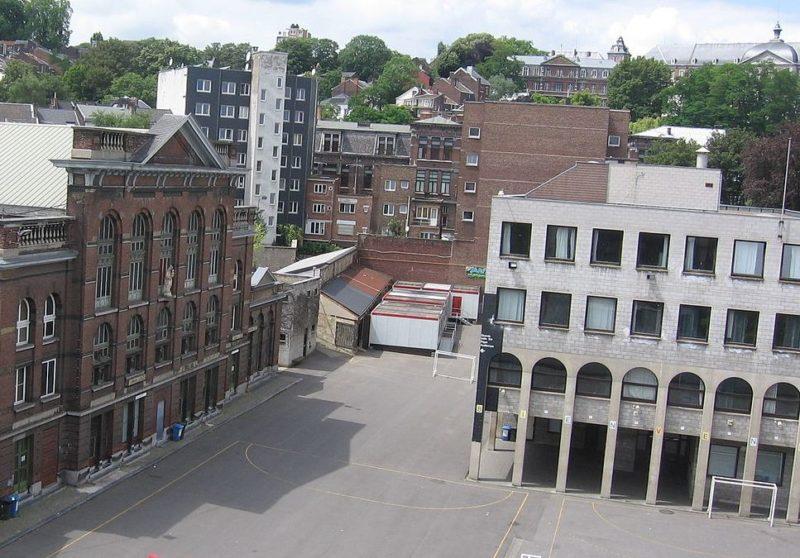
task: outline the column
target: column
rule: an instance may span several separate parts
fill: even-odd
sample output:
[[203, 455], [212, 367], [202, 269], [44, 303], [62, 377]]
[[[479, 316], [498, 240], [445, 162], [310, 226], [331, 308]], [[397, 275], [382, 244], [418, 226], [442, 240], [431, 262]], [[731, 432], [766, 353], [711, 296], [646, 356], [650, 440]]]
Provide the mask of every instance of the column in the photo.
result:
[[561, 432], [556, 487], [556, 492], [566, 492], [567, 477], [571, 440], [572, 424], [572, 420], [574, 409], [576, 383], [576, 376], [568, 375], [566, 382], [566, 386], [564, 400], [564, 407]]
[[621, 399], [621, 379], [615, 379], [612, 381], [611, 392], [611, 398], [609, 402], [608, 414], [607, 431], [605, 446], [603, 469], [600, 496], [603, 498], [610, 498], [612, 486], [618, 428], [618, 422]]
[[[753, 397], [751, 408], [748, 435], [745, 448], [746, 448], [743, 472], [743, 480], [754, 481], [759, 442], [763, 404], [763, 396]], [[742, 486], [741, 493], [739, 511], [739, 515], [746, 517], [750, 515], [753, 491], [752, 487], [748, 487]]]
[[497, 411], [485, 411], [490, 414], [489, 421], [489, 431], [490, 437], [489, 442], [491, 450], [495, 452], [496, 448], [498, 413]]
[[716, 384], [712, 384], [713, 390], [709, 388], [707, 384], [704, 396], [704, 402], [697, 456], [695, 467], [695, 474], [692, 499], [692, 510], [702, 511], [704, 507], [705, 488], [711, 439], [711, 430], [713, 422]]
[[789, 489], [789, 493], [786, 520], [790, 523], [796, 523], [800, 522], [800, 428], [798, 428], [797, 438], [795, 448], [792, 471], [791, 482]]
[[668, 390], [668, 385], [660, 385], [658, 389], [655, 413], [650, 461], [649, 467], [648, 482], [645, 503], [653, 505], [657, 503], [657, 496], [662, 456], [664, 436], [665, 419], [667, 406]]
[[513, 467], [512, 472], [512, 485], [516, 486], [520, 486], [522, 482], [528, 425], [528, 416], [530, 405], [532, 374], [532, 363], [526, 359], [522, 359], [522, 378], [519, 396], [519, 404], [517, 414], [517, 430], [515, 443]]

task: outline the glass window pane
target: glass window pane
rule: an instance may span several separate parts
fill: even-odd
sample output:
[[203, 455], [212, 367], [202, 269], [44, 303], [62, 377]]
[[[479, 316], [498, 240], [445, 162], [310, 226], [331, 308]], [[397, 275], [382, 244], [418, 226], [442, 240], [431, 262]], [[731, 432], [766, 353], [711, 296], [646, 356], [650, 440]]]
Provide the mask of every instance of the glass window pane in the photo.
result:
[[736, 240], [734, 244], [734, 253], [732, 273], [734, 275], [761, 277], [763, 276], [763, 268], [765, 243], [761, 242], [756, 242]]
[[637, 267], [646, 267], [666, 269], [668, 261], [669, 241], [669, 235], [650, 233], [640, 233], [639, 239], [637, 263]]
[[725, 341], [726, 343], [755, 346], [757, 337], [758, 321], [758, 312], [728, 309]]
[[524, 316], [526, 291], [515, 289], [497, 288], [497, 304], [496, 319], [503, 321], [524, 322]]
[[621, 263], [623, 232], [614, 230], [594, 229], [591, 259], [591, 263], [598, 263], [618, 265]]
[[711, 309], [707, 307], [680, 305], [677, 338], [687, 340], [696, 340], [707, 341], [710, 322], [710, 315]]
[[541, 297], [540, 324], [544, 326], [568, 327], [569, 323], [571, 300], [571, 295], [560, 293], [543, 292]]
[[502, 225], [501, 240], [501, 255], [507, 255], [523, 257], [529, 257], [530, 249], [531, 227], [531, 223], [513, 223], [505, 222]]
[[575, 247], [576, 229], [572, 227], [567, 227], [548, 225], [547, 230], [546, 248], [545, 255], [546, 259], [551, 259], [567, 261], [574, 261], [575, 251]]
[[655, 336], [661, 336], [661, 329], [663, 310], [663, 304], [659, 303], [639, 301], [634, 301], [633, 306], [632, 334], [637, 334]]
[[778, 485], [782, 485], [784, 462], [784, 452], [762, 450], [760, 449], [757, 455], [755, 476], [754, 480], [761, 482], [767, 482], [774, 483]]
[[686, 243], [686, 249], [684, 267], [684, 271], [713, 273], [715, 269], [715, 262], [717, 246], [717, 238], [698, 237], [688, 236]]
[[788, 349], [800, 349], [800, 316], [783, 314], [776, 314], [774, 338], [774, 347]]
[[781, 279], [788, 280], [800, 281], [800, 245], [787, 245], [789, 244], [783, 246], [783, 251], [781, 271]]
[[616, 299], [610, 298], [596, 297], [588, 296], [587, 301], [586, 318], [585, 329], [599, 331], [614, 331], [615, 325]]
[[730, 478], [737, 478], [737, 468], [739, 448], [735, 446], [725, 446], [711, 443], [707, 475], [712, 476], [720, 476]]

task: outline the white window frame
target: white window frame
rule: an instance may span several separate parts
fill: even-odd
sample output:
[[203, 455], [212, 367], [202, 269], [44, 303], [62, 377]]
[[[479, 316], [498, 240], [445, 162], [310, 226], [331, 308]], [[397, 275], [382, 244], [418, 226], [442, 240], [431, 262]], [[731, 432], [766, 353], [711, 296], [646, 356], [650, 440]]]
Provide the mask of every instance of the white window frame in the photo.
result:
[[278, 213], [282, 213], [284, 212], [284, 208], [285, 206], [284, 201], [278, 201], [277, 207], [277, 211]]
[[22, 365], [15, 368], [15, 380], [14, 403], [16, 405], [24, 403], [27, 399], [27, 388], [29, 365]]
[[56, 394], [57, 363], [55, 358], [42, 361], [42, 385], [41, 389], [43, 398], [44, 397]]
[[[464, 192], [467, 193], [476, 193], [477, 189], [477, 182], [475, 181], [465, 181], [464, 186]], [[471, 184], [471, 189], [470, 187]]]
[[194, 112], [195, 116], [210, 116], [210, 110], [211, 106], [210, 103], [202, 102], [196, 102], [195, 105], [195, 110]]
[[294, 158], [293, 156], [292, 167], [294, 169], [298, 169], [302, 168], [302, 158], [299, 156], [295, 156]]
[[221, 95], [236, 95], [236, 82], [223, 81], [221, 85]]
[[608, 146], [611, 147], [618, 147], [621, 145], [621, 141], [620, 136], [616, 135], [609, 135], [608, 138]]
[[300, 191], [300, 179], [290, 179], [292, 180], [290, 186], [290, 191]]
[[466, 210], [462, 212], [462, 221], [467, 222], [474, 222], [474, 211], [470, 210]]
[[243, 96], [249, 96], [250, 94], [250, 84], [248, 83], [240, 83], [239, 87], [240, 95]]
[[235, 105], [220, 105], [220, 118], [235, 118], [236, 114], [236, 109]]
[[247, 136], [248, 130], [244, 129], [241, 129], [237, 130], [237, 141], [240, 142], [247, 142]]
[[212, 84], [211, 80], [205, 79], [197, 79], [196, 84], [196, 91], [200, 93], [210, 93]]
[[302, 146], [303, 144], [303, 135], [300, 133], [295, 133], [293, 136], [293, 146]]
[[249, 107], [247, 106], [243, 105], [239, 106], [239, 114], [238, 112], [239, 119], [249, 119]]
[[326, 185], [322, 183], [315, 183], [313, 188], [314, 194], [324, 194], [326, 191]]
[[[468, 138], [475, 139], [480, 139], [481, 135], [481, 131], [480, 127], [469, 127], [468, 130]], [[475, 131], [477, 132], [472, 132]]]
[[396, 191], [397, 182], [398, 181], [390, 179], [386, 179], [384, 183], [384, 190], [387, 191]]
[[466, 166], [471, 167], [477, 167], [479, 164], [479, 154], [475, 153], [468, 153], [466, 156]]
[[219, 128], [218, 133], [218, 139], [221, 141], [233, 141], [233, 129], [229, 128]]
[[27, 299], [22, 299], [18, 306], [18, 319], [16, 323], [17, 337], [16, 346], [22, 346], [27, 345], [30, 341], [30, 321], [31, 311], [30, 304]]
[[295, 117], [294, 122], [300, 124], [304, 123], [304, 115], [305, 115], [304, 111], [295, 111]]
[[303, 88], [300, 88], [296, 89], [296, 100], [301, 101], [305, 101], [306, 99], [306, 90]]
[[291, 214], [298, 214], [299, 210], [299, 202], [295, 201], [290, 201], [289, 204], [288, 209], [288, 213]]
[[394, 204], [390, 203], [384, 203], [383, 206], [382, 211], [382, 215], [385, 216], [394, 216], [395, 214], [395, 209]]
[[267, 90], [265, 89], [261, 89], [260, 92], [260, 100], [262, 101], [266, 101], [267, 99]]
[[43, 340], [48, 340], [55, 337], [56, 304], [55, 298], [53, 294], [50, 294], [45, 301], [43, 316]]
[[325, 207], [326, 207], [324, 203], [315, 203], [313, 204], [312, 205], [312, 213], [321, 214], [327, 213], [326, 212]]

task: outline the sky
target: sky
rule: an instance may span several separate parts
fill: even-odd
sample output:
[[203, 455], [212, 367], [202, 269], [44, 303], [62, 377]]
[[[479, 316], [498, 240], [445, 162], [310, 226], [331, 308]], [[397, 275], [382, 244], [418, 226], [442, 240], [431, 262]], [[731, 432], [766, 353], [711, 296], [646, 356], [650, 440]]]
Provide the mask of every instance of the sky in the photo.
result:
[[265, 50], [273, 48], [277, 32], [294, 22], [310, 30], [313, 36], [333, 39], [343, 46], [356, 34], [380, 35], [390, 48], [414, 56], [432, 58], [440, 41], [447, 43], [470, 32], [486, 32], [531, 40], [538, 48], [606, 51], [621, 35], [633, 55], [644, 54], [656, 44], [707, 42], [755, 42], [769, 40], [776, 20], [780, 20], [786, 41], [800, 42], [800, 3], [786, 1], [740, 0], [680, 0], [656, 2], [645, 0], [588, 1], [520, 0], [140, 0], [133, 2], [110, 2], [106, 0], [72, 0], [72, 44], [88, 41], [92, 33], [99, 30], [106, 37], [137, 39], [148, 37], [168, 38], [200, 47], [212, 42], [248, 42]]

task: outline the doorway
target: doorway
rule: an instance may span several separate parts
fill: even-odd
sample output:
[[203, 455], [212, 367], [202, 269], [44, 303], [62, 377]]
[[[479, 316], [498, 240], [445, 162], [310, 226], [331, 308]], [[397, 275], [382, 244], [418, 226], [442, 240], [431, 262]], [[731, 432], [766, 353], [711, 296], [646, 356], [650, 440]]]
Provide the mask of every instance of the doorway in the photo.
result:
[[533, 427], [529, 429], [530, 439], [525, 442], [525, 454], [523, 474], [523, 483], [543, 487], [555, 487], [556, 485], [561, 434], [562, 420], [537, 417], [533, 419]]
[[676, 505], [690, 505], [692, 500], [694, 477], [699, 437], [673, 434], [665, 434], [663, 442], [657, 499], [660, 502]]
[[113, 429], [113, 410], [106, 413], [96, 415], [91, 418], [90, 433], [90, 457], [93, 459], [94, 465], [99, 465], [102, 461], [110, 458], [112, 451]]
[[592, 493], [600, 493], [603, 469], [607, 426], [603, 425], [575, 422], [572, 429], [567, 480], [567, 489], [579, 492]]
[[196, 385], [196, 375], [181, 381], [180, 386], [180, 416], [181, 422], [185, 424], [191, 421], [193, 417], [195, 405]]
[[218, 381], [218, 367], [208, 368], [205, 372], [204, 399], [204, 408], [206, 411], [210, 411], [216, 408], [217, 401]]
[[649, 473], [650, 458], [652, 445], [652, 431], [623, 428], [619, 428], [617, 434], [617, 440], [615, 452], [612, 482], [612, 494], [626, 498], [644, 500], [646, 496]]
[[157, 402], [156, 423], [156, 441], [159, 442], [163, 441], [165, 437], [165, 401], [161, 400]]
[[461, 317], [462, 300], [462, 296], [453, 296], [452, 301], [452, 308], [451, 315], [454, 317]]
[[33, 438], [33, 435], [29, 435], [15, 442], [15, 465], [13, 481], [13, 487], [15, 492], [20, 493], [26, 492], [30, 486], [32, 479]]
[[144, 398], [131, 401], [123, 408], [123, 442], [127, 442], [129, 448], [134, 445], [141, 443], [142, 437], [142, 420], [144, 413]]

